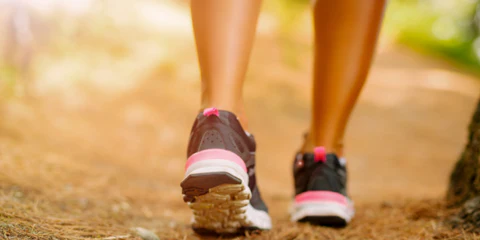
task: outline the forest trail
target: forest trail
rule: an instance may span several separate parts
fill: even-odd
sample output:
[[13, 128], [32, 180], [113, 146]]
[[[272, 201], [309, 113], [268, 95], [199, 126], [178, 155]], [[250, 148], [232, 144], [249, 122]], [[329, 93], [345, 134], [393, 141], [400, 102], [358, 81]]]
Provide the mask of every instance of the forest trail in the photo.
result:
[[[9, 236], [47, 238], [87, 238], [118, 237], [134, 238], [129, 232], [131, 227], [141, 227], [153, 230], [161, 239], [199, 239], [189, 228], [191, 213], [182, 200], [179, 184], [183, 176], [186, 146], [190, 127], [198, 110], [199, 86], [194, 51], [190, 46], [188, 55], [180, 66], [173, 63], [158, 66], [136, 76], [137, 80], [126, 89], [110, 92], [86, 85], [80, 85], [68, 90], [60, 89], [34, 98], [7, 99], [0, 106], [0, 238]], [[303, 50], [298, 65], [286, 68], [269, 36], [257, 40], [245, 89], [246, 106], [249, 119], [249, 131], [255, 134], [258, 146], [257, 167], [260, 187], [274, 220], [274, 230], [249, 237], [261, 239], [419, 239], [458, 237], [468, 237], [459, 231], [452, 231], [441, 224], [447, 213], [442, 203], [450, 172], [466, 141], [467, 126], [480, 92], [480, 81], [444, 63], [389, 44], [382, 44], [368, 80], [351, 120], [346, 138], [346, 156], [349, 166], [349, 191], [356, 205], [357, 215], [349, 227], [339, 230], [289, 223], [288, 209], [292, 196], [291, 162], [308, 126], [309, 116], [310, 57], [307, 50]]]

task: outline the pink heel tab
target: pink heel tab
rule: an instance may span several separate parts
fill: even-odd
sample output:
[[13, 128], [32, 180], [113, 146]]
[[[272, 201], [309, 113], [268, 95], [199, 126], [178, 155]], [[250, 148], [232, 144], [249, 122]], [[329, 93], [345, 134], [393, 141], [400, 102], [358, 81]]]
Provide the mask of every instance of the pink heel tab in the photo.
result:
[[314, 147], [314, 158], [315, 162], [326, 162], [326, 151], [325, 147], [318, 146], [320, 147]]
[[217, 108], [211, 107], [213, 108], [208, 108], [204, 109], [203, 114], [203, 115], [209, 117], [207, 116], [216, 115], [217, 117], [219, 116], [219, 112]]

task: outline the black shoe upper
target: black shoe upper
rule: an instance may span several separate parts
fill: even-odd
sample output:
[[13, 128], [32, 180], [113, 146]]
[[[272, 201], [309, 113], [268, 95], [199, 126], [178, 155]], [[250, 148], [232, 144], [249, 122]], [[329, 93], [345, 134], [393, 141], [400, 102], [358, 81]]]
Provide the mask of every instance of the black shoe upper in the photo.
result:
[[313, 153], [297, 153], [293, 166], [293, 171], [295, 183], [295, 195], [297, 195], [307, 191], [330, 191], [339, 193], [347, 197], [346, 185], [347, 177], [347, 172], [346, 168], [335, 154], [327, 154], [325, 161], [315, 161], [315, 157]]

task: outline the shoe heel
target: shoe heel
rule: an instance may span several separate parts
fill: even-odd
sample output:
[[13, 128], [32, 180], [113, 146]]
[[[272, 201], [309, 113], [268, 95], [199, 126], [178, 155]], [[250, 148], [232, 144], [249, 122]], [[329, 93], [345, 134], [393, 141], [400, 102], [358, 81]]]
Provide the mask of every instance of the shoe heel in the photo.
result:
[[[248, 181], [249, 179], [244, 161], [240, 157], [234, 153], [223, 149], [207, 149], [196, 153], [189, 157], [185, 166], [185, 180], [191, 175], [197, 177], [204, 175], [226, 175], [231, 178], [236, 180], [240, 179], [239, 180], [248, 187]], [[210, 178], [206, 177], [207, 180], [211, 178]], [[214, 180], [215, 178], [211, 179]]]
[[242, 159], [232, 152], [221, 149], [210, 149], [198, 152], [188, 158], [186, 166], [185, 177], [181, 184], [184, 201], [188, 203], [193, 212], [192, 228], [199, 234], [214, 233], [223, 234], [240, 233], [246, 230], [263, 229], [271, 229], [271, 222], [270, 218], [266, 212], [254, 209], [250, 203], [252, 195], [251, 189], [248, 187], [249, 179], [246, 169], [245, 164]]
[[241, 186], [241, 191], [246, 191], [250, 196], [251, 194], [250, 190], [248, 187], [248, 176], [243, 168], [244, 164], [242, 159], [241, 164], [239, 164], [236, 158], [240, 158], [233, 153], [219, 149], [210, 149], [208, 150], [201, 151], [191, 156], [187, 161], [186, 166], [185, 177], [181, 184], [185, 202], [193, 202], [196, 197], [208, 194], [211, 190], [223, 185]]
[[297, 195], [292, 206], [291, 213], [291, 221], [309, 222], [313, 224], [326, 226], [339, 227], [343, 227], [350, 221], [354, 214], [353, 203], [350, 199], [338, 193], [329, 191], [310, 191]]

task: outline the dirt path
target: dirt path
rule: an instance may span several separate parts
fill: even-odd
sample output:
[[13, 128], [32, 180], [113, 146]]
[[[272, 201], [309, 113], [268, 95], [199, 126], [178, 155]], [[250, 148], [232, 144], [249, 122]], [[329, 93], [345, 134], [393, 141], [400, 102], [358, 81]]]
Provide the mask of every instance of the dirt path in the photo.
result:
[[[179, 184], [182, 178], [188, 132], [198, 107], [199, 87], [193, 49], [188, 47], [189, 56], [172, 71], [171, 65], [157, 67], [146, 73], [141, 72], [132, 88], [111, 94], [88, 86], [77, 86], [75, 91], [44, 94], [33, 100], [11, 99], [0, 105], [0, 238], [13, 236], [43, 239], [127, 236], [131, 227], [142, 227], [154, 230], [161, 239], [199, 239], [189, 228], [190, 212], [181, 199]], [[285, 67], [269, 37], [262, 37], [257, 43], [245, 91], [250, 130], [255, 134], [259, 145], [258, 160], [259, 183], [274, 219], [275, 228], [270, 232], [250, 237], [264, 239], [416, 239], [467, 237], [464, 233], [444, 228], [441, 221], [448, 213], [441, 201], [446, 188], [448, 175], [466, 139], [466, 127], [480, 91], [480, 82], [441, 63], [389, 45], [381, 48], [367, 85], [352, 118], [346, 140], [350, 190], [357, 207], [357, 216], [349, 228], [338, 230], [288, 223], [288, 206], [292, 196], [291, 161], [308, 124], [309, 108], [309, 61], [308, 49], [302, 51], [299, 67]]]

